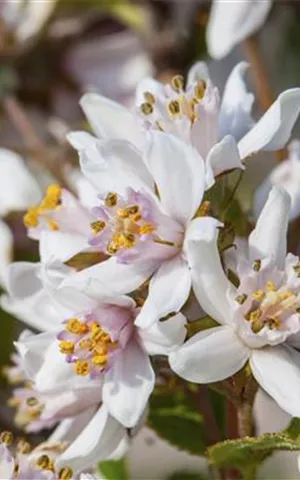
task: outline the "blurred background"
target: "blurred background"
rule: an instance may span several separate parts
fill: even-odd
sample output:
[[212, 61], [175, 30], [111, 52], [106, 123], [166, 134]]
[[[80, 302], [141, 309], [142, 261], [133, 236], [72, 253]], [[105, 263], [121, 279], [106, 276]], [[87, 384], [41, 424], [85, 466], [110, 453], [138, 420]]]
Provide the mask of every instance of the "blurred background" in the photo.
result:
[[[243, 58], [249, 59], [249, 52], [242, 46], [236, 47], [225, 57], [218, 61], [209, 60], [205, 36], [211, 5], [211, 1], [198, 0], [0, 0], [0, 148], [8, 149], [20, 155], [37, 182], [41, 195], [47, 185], [55, 181], [72, 184], [66, 172], [77, 165], [77, 157], [64, 139], [69, 130], [88, 128], [78, 102], [84, 92], [98, 92], [129, 107], [134, 105], [136, 84], [144, 77], [153, 76], [162, 81], [168, 81], [175, 73], [186, 74], [190, 66], [197, 60], [207, 60], [214, 83], [222, 90], [232, 67]], [[275, 1], [263, 28], [255, 34], [256, 45], [274, 97], [284, 89], [300, 85], [300, 1]], [[204, 460], [175, 450], [147, 428], [136, 437], [129, 459], [131, 475], [135, 479], [200, 479], [206, 468]], [[13, 248], [8, 244], [7, 254], [1, 261], [3, 266], [8, 259], [38, 261], [37, 243], [27, 238], [22, 219], [24, 211], [4, 211], [4, 220], [13, 232]], [[238, 192], [243, 209], [252, 215], [252, 197], [255, 190], [278, 160], [273, 154], [256, 157], [250, 164]], [[23, 327], [5, 312], [1, 312], [0, 364], [2, 368], [9, 363], [13, 342]], [[275, 420], [279, 428], [289, 420], [261, 395], [258, 413], [260, 430], [276, 429]], [[266, 466], [260, 478], [299, 478], [295, 461], [291, 467], [290, 457], [281, 454], [278, 462]], [[9, 390], [3, 375], [1, 379], [0, 402], [0, 429], [14, 430], [13, 412], [7, 405]], [[247, 77], [250, 90], [256, 91], [250, 69]], [[254, 116], [259, 117], [262, 112], [259, 101], [255, 105]], [[294, 137], [300, 133], [296, 126]], [[2, 197], [0, 180], [0, 204]]]

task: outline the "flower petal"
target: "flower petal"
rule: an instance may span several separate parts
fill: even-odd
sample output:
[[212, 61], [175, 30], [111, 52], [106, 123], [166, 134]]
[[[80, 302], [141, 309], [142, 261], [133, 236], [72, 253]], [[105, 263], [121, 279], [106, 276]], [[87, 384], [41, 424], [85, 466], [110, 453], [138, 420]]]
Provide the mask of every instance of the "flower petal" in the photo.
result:
[[35, 179], [26, 167], [21, 157], [17, 154], [11, 151], [4, 149], [0, 149], [0, 216], [3, 216], [12, 211], [21, 210], [25, 210], [40, 201], [42, 196], [41, 191]]
[[13, 236], [12, 232], [6, 223], [0, 220], [0, 285], [6, 286], [7, 280], [8, 271], [8, 267], [12, 260], [13, 254]]
[[154, 387], [155, 379], [155, 375], [148, 356], [141, 348], [134, 338], [127, 345], [123, 352], [116, 357], [113, 367], [106, 373], [103, 389], [103, 402], [107, 407], [110, 414], [126, 427], [131, 428], [137, 424], [146, 407], [148, 399]]
[[290, 206], [291, 202], [290, 197], [284, 189], [279, 187], [273, 187], [268, 197], [268, 199], [259, 217], [255, 228], [249, 238], [249, 253], [251, 261], [263, 258], [273, 258], [279, 268], [284, 268], [284, 263], [287, 249], [286, 242], [286, 238], [289, 218]]
[[150, 280], [148, 296], [135, 322], [136, 325], [143, 328], [147, 328], [157, 321], [161, 318], [173, 312], [178, 312], [186, 301], [189, 295], [191, 287], [191, 277], [188, 265], [186, 261], [181, 255], [177, 255], [169, 260], [164, 262]]
[[269, 109], [257, 123], [240, 141], [238, 145], [241, 158], [243, 159], [256, 152], [263, 150], [276, 150], [284, 147], [290, 137], [292, 129], [298, 117], [300, 110], [300, 88], [295, 88], [284, 91], [271, 106]]
[[75, 288], [79, 291], [92, 296], [90, 297], [95, 297], [95, 286], [97, 288], [103, 285], [103, 290], [105, 295], [109, 291], [119, 295], [126, 294], [131, 292], [143, 284], [152, 274], [155, 268], [152, 263], [139, 265], [137, 264], [129, 265], [118, 263], [116, 257], [111, 257], [110, 259], [83, 270], [65, 279], [61, 286]]
[[176, 350], [183, 343], [187, 333], [186, 326], [187, 321], [185, 315], [179, 313], [162, 322], [157, 322], [147, 329], [138, 329], [138, 334], [143, 347], [149, 355], [167, 355], [172, 351]]
[[[153, 132], [150, 138], [148, 151], [146, 153], [145, 161], [151, 173], [158, 188], [160, 199], [164, 210], [172, 217], [185, 225], [188, 220], [192, 218], [202, 199], [204, 191], [205, 177], [205, 169], [203, 160], [192, 146], [186, 144], [174, 136], [163, 132]], [[172, 181], [170, 181], [170, 175], [172, 175]]]
[[233, 69], [226, 83], [223, 95], [220, 109], [219, 120], [220, 138], [222, 138], [226, 135], [231, 135], [238, 141], [253, 127], [254, 121], [251, 115], [251, 112], [254, 101], [254, 95], [248, 92], [243, 78], [249, 66], [246, 62], [239, 62]]
[[185, 249], [192, 276], [192, 283], [195, 294], [200, 304], [205, 312], [221, 324], [230, 322], [232, 314], [231, 307], [227, 297], [227, 294], [231, 286], [223, 270], [217, 246], [218, 228], [221, 224], [218, 220], [208, 217], [194, 219], [190, 224], [186, 234], [185, 245]]
[[37, 335], [33, 334], [29, 331], [25, 331], [27, 335], [22, 334], [18, 340], [14, 344], [22, 360], [22, 367], [27, 374], [28, 378], [33, 379], [40, 369], [43, 364], [45, 351], [48, 349], [55, 339], [55, 335], [53, 333], [49, 332]]
[[68, 139], [74, 148], [78, 150], [80, 158], [81, 170], [86, 177], [95, 187], [100, 194], [104, 195], [109, 192], [126, 193], [129, 186], [136, 190], [142, 190], [153, 191], [153, 181], [150, 174], [142, 160], [141, 156], [137, 149], [133, 145], [128, 142], [120, 140], [100, 140], [84, 132], [73, 132], [68, 135]]
[[129, 141], [138, 148], [143, 145], [143, 138], [137, 116], [136, 116], [126, 108], [115, 102], [98, 94], [90, 93], [85, 95], [80, 99], [80, 104], [85, 114], [95, 133], [99, 138], [120, 139]]
[[16, 298], [23, 299], [32, 295], [38, 291], [42, 288], [42, 283], [38, 275], [40, 270], [40, 263], [20, 262], [14, 262], [8, 267], [7, 272], [7, 290], [12, 296]]
[[96, 412], [96, 408], [92, 407], [87, 409], [78, 415], [74, 417], [67, 418], [64, 420], [62, 420], [50, 436], [48, 440], [53, 443], [66, 441], [69, 442], [73, 441], [82, 431], [89, 422]]
[[144, 104], [145, 100], [144, 93], [147, 92], [153, 93], [154, 97], [160, 97], [160, 95], [165, 95], [165, 85], [151, 77], [146, 77], [139, 82], [136, 89], [135, 104], [136, 104], [138, 108], [143, 102]]
[[209, 70], [206, 63], [201, 61], [193, 64], [193, 65], [190, 69], [187, 76], [187, 87], [192, 86], [199, 81], [203, 80], [206, 81], [206, 82], [210, 80]]
[[254, 376], [260, 385], [277, 403], [282, 409], [291, 415], [296, 417], [300, 417], [300, 405], [299, 401], [300, 395], [300, 353], [290, 347], [279, 345], [278, 346], [253, 350], [250, 360], [250, 365]]
[[208, 329], [204, 331], [197, 333], [175, 352], [171, 353], [169, 357], [169, 362], [172, 370], [187, 381], [198, 383], [209, 383], [219, 381], [227, 378], [242, 368], [249, 356], [249, 351], [238, 339], [231, 328], [227, 326], [222, 326]]
[[121, 443], [127, 443], [127, 436], [126, 429], [109, 414], [107, 409], [103, 404], [99, 409], [87, 425], [77, 437], [73, 443], [66, 449], [64, 453], [57, 458], [55, 464], [58, 469], [64, 466], [68, 466], [76, 472], [92, 467], [102, 460], [106, 460], [119, 448]]
[[39, 248], [40, 246], [40, 255], [44, 263], [57, 260], [65, 262], [71, 258], [78, 253], [89, 247], [87, 240], [87, 235], [86, 237], [82, 235], [73, 233], [67, 233], [59, 231], [43, 231], [41, 234]]
[[221, 0], [214, 0], [210, 14], [209, 23], [207, 29], [207, 45], [210, 56], [216, 59], [220, 59], [228, 54], [232, 48], [245, 39], [261, 27], [265, 21], [272, 5], [272, 0], [265, 0], [257, 2], [250, 0], [228, 2]]
[[215, 182], [215, 177], [224, 172], [229, 171], [237, 168], [242, 169], [246, 168], [242, 164], [237, 146], [235, 139], [231, 136], [227, 134], [219, 143], [215, 144], [209, 152], [206, 161], [206, 189], [210, 188]]

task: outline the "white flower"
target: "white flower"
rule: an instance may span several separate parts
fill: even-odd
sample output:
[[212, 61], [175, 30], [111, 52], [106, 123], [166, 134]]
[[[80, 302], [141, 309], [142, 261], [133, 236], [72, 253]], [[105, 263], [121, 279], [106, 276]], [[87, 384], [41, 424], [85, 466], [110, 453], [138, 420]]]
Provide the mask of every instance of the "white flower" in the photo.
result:
[[299, 258], [291, 254], [286, 255], [286, 236], [290, 204], [290, 198], [283, 189], [274, 188], [271, 193], [254, 230], [249, 238], [249, 252], [248, 263], [243, 259], [239, 262], [238, 271], [240, 286], [236, 289], [227, 279], [222, 268], [217, 247], [217, 233], [212, 230], [192, 241], [189, 250], [195, 293], [204, 310], [222, 325], [199, 333], [184, 344], [176, 353], [170, 355], [170, 364], [174, 371], [187, 380], [199, 383], [208, 383], [222, 380], [232, 375], [240, 369], [249, 361], [253, 374], [257, 381], [274, 399], [282, 409], [294, 416], [300, 416], [299, 396], [300, 392], [300, 354], [293, 346], [299, 346], [300, 319], [300, 280], [299, 276], [300, 266]]
[[92, 210], [94, 217], [90, 231], [90, 246], [110, 257], [101, 263], [84, 270], [66, 281], [65, 286], [76, 286], [87, 293], [105, 287], [120, 294], [131, 292], [152, 276], [149, 286], [149, 295], [136, 321], [137, 325], [146, 327], [169, 313], [179, 311], [188, 298], [191, 287], [191, 277], [185, 251], [185, 245], [188, 238], [193, 237], [198, 229], [206, 230], [206, 225], [211, 223], [216, 228], [218, 221], [209, 217], [193, 219], [202, 201], [205, 186], [204, 171], [204, 163], [197, 151], [174, 136], [163, 132], [152, 132], [144, 157], [129, 143], [123, 140], [111, 140], [101, 141], [85, 133], [74, 133], [70, 135], [73, 144], [79, 148], [82, 171], [98, 190], [100, 199]]
[[[281, 148], [288, 140], [293, 126], [298, 116], [300, 108], [300, 89], [291, 89], [283, 92], [256, 125], [250, 115], [254, 98], [247, 90], [243, 78], [248, 65], [244, 62], [238, 64], [233, 70], [226, 84], [222, 100], [220, 101], [218, 90], [211, 80], [205, 63], [198, 62], [191, 69], [188, 75], [186, 89], [183, 88], [183, 79], [180, 75], [173, 78], [170, 85], [164, 85], [150, 78], [141, 81], [137, 89], [137, 111], [133, 112], [102, 96], [94, 94], [86, 94], [81, 101], [81, 105], [97, 136], [103, 139], [122, 139], [131, 142], [139, 149], [144, 149], [148, 130], [162, 130], [172, 134], [193, 145], [205, 161], [206, 169], [206, 189], [214, 183], [214, 177], [225, 171], [235, 168], [243, 168], [243, 159], [260, 150], [275, 150]], [[72, 144], [83, 152], [88, 147], [86, 138], [73, 135], [68, 136]]]
[[209, 53], [214, 59], [219, 59], [227, 55], [234, 47], [261, 28], [265, 21], [269, 13], [272, 6], [272, 0], [264, 0], [260, 1], [254, 0], [233, 0], [229, 1], [219, 0], [213, 0], [207, 30], [207, 44]]
[[268, 176], [256, 190], [254, 196], [254, 217], [257, 219], [264, 205], [272, 186], [281, 186], [289, 193], [291, 200], [290, 220], [293, 220], [300, 215], [300, 191], [299, 187], [300, 183], [300, 143], [297, 139], [289, 144], [289, 154], [287, 159], [274, 168]]
[[[22, 366], [34, 383], [34, 388], [45, 405], [39, 420], [55, 419], [65, 416], [73, 416], [92, 407], [95, 409], [88, 423], [59, 459], [60, 465], [68, 464], [77, 471], [111, 455], [128, 439], [124, 427], [131, 428], [136, 426], [142, 417], [149, 397], [154, 387], [154, 374], [148, 355], [168, 354], [182, 344], [186, 335], [185, 318], [181, 313], [166, 321], [155, 325], [148, 330], [142, 330], [134, 326], [134, 320], [139, 310], [132, 299], [125, 296], [103, 302], [103, 292], [99, 291], [91, 298], [82, 300], [82, 310], [70, 316], [57, 327], [56, 331], [22, 339], [16, 344], [22, 359]], [[75, 290], [72, 296], [77, 297]], [[100, 304], [96, 296], [101, 298]]]

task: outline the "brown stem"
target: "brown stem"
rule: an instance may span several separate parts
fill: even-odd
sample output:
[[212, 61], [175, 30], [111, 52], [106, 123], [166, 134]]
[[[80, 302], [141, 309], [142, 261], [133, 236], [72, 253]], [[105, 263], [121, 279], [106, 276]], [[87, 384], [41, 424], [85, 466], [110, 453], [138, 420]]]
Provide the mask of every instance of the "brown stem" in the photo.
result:
[[70, 190], [70, 186], [66, 183], [65, 177], [59, 165], [55, 160], [54, 156], [50, 154], [47, 148], [40, 139], [33, 126], [21, 105], [17, 100], [17, 99], [11, 96], [8, 96], [3, 99], [3, 105], [8, 115], [15, 127], [22, 137], [25, 145], [32, 153], [32, 159], [39, 163], [42, 163], [52, 174], [59, 182], [63, 186]]
[[243, 392], [240, 402], [237, 409], [238, 429], [238, 433], [241, 438], [252, 435], [254, 426], [253, 423], [253, 407], [254, 401], [257, 391], [258, 385], [254, 378], [251, 375], [248, 380]]
[[273, 94], [271, 86], [266, 72], [264, 63], [262, 58], [260, 54], [258, 40], [256, 35], [255, 35], [244, 40], [243, 45], [246, 58], [248, 59], [251, 65], [252, 69], [253, 77], [261, 109], [264, 111], [268, 109], [271, 105], [273, 101]]

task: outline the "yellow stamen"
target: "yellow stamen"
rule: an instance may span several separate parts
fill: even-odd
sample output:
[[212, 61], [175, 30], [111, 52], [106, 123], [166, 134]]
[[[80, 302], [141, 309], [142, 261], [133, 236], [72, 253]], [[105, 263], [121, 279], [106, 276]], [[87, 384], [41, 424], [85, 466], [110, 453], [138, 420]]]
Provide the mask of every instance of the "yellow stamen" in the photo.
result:
[[141, 104], [140, 107], [141, 112], [145, 115], [151, 115], [153, 112], [153, 106], [152, 104], [148, 102], [145, 102]]
[[26, 228], [35, 228], [37, 227], [39, 222], [38, 221], [39, 211], [38, 207], [31, 207], [31, 209], [30, 207], [25, 215], [24, 214], [23, 221]]
[[257, 272], [260, 270], [261, 266], [261, 260], [255, 260], [253, 263], [253, 269], [256, 273]]
[[206, 89], [206, 82], [202, 80], [200, 80], [195, 88], [195, 95], [196, 99], [200, 100], [204, 97]]
[[39, 208], [41, 209], [39, 210], [51, 210], [56, 208], [60, 204], [61, 200], [61, 193], [62, 191], [60, 186], [55, 184], [53, 184], [48, 187], [44, 198], [40, 204]]
[[181, 109], [180, 104], [178, 100], [173, 100], [169, 103], [168, 108], [168, 110], [171, 117], [179, 115], [181, 113]]
[[64, 354], [70, 354], [74, 353], [74, 349], [75, 347], [74, 343], [73, 343], [69, 341], [61, 341], [59, 344], [59, 348], [61, 353]]
[[49, 457], [49, 456], [44, 454], [39, 457], [36, 462], [36, 465], [43, 470], [49, 470], [51, 466], [51, 462], [52, 463]]
[[51, 219], [47, 219], [47, 223], [50, 230], [53, 231], [57, 231], [59, 230], [59, 226], [58, 226], [57, 222]]
[[9, 431], [3, 431], [0, 435], [0, 442], [8, 446], [12, 444], [13, 442], [13, 434]]
[[80, 376], [84, 376], [88, 375], [89, 371], [89, 365], [88, 361], [82, 360], [77, 360], [74, 366], [75, 373]]
[[73, 477], [73, 473], [72, 469], [68, 467], [64, 467], [59, 471], [58, 478], [60, 480], [69, 480]]
[[67, 322], [66, 329], [67, 331], [74, 334], [79, 335], [86, 333], [88, 330], [88, 326], [81, 322], [76, 318], [72, 318]]
[[106, 225], [104, 221], [100, 220], [95, 220], [97, 221], [93, 221], [90, 225], [90, 227], [92, 231], [95, 235], [102, 231], [105, 227]]
[[27, 442], [23, 440], [22, 440], [18, 442], [17, 447], [17, 451], [22, 454], [28, 454], [30, 453], [32, 449], [31, 445]]
[[108, 355], [96, 355], [92, 357], [92, 363], [96, 366], [103, 366], [107, 364], [108, 359]]
[[149, 104], [154, 105], [155, 103], [155, 98], [153, 94], [151, 92], [147, 91], [143, 93], [145, 101], [145, 102]]
[[145, 235], [153, 233], [155, 230], [154, 226], [152, 224], [148, 223], [145, 224], [139, 227], [139, 231], [140, 235]]
[[276, 287], [274, 283], [271, 281], [267, 281], [265, 285], [265, 290], [269, 292], [274, 292], [276, 291]]
[[266, 294], [265, 293], [263, 290], [258, 290], [252, 294], [252, 297], [254, 300], [261, 301], [264, 299]]
[[105, 205], [108, 207], [112, 207], [116, 206], [116, 205], [118, 201], [118, 197], [116, 193], [112, 192], [110, 192], [106, 197], [105, 201]]
[[171, 85], [174, 91], [179, 92], [183, 89], [184, 84], [184, 80], [183, 76], [179, 75], [175, 75], [171, 80]]
[[38, 405], [39, 402], [37, 398], [35, 397], [29, 397], [26, 401], [26, 402], [29, 407], [33, 407], [37, 405]]
[[242, 295], [238, 295], [235, 299], [236, 302], [242, 305], [246, 300], [247, 299], [247, 295], [245, 294], [240, 294]]

